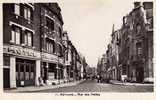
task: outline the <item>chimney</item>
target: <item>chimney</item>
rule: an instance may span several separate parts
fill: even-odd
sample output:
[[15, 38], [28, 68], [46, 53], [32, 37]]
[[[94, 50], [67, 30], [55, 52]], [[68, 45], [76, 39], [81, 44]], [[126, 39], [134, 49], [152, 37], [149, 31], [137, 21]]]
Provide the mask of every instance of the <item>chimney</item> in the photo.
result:
[[125, 15], [123, 18], [123, 25], [125, 25]]
[[141, 2], [140, 2], [134, 2], [134, 8], [136, 8], [143, 5], [142, 4]]

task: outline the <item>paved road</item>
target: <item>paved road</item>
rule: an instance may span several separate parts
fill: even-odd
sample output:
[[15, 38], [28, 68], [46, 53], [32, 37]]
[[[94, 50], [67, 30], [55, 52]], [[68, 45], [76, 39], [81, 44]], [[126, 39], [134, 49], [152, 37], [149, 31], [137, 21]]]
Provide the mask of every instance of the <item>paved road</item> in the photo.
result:
[[40, 91], [35, 91], [38, 92], [48, 93], [51, 92], [152, 92], [153, 90], [153, 86], [129, 86], [117, 85], [102, 83], [97, 83], [96, 80], [88, 80], [84, 82], [75, 86], [65, 87], [63, 87], [55, 89], [44, 90]]

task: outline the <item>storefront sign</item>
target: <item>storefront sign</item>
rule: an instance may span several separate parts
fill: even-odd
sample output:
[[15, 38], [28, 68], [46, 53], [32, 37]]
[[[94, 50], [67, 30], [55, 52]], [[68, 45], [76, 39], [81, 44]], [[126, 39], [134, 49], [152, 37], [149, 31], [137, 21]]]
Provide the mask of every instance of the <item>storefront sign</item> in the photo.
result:
[[57, 63], [58, 62], [62, 64], [63, 64], [63, 59], [59, 58], [55, 55], [46, 53], [43, 53], [42, 55], [42, 59], [45, 60], [51, 61]]
[[43, 53], [42, 55], [42, 59], [45, 60], [56, 62], [58, 61], [58, 59], [56, 55], [49, 54], [47, 53]]
[[40, 58], [40, 53], [35, 51], [31, 49], [25, 48], [18, 46], [9, 45], [8, 47], [8, 45], [4, 45], [3, 48], [3, 52], [6, 53], [14, 55], [22, 56], [29, 57], [33, 57], [37, 58], [35, 57]]

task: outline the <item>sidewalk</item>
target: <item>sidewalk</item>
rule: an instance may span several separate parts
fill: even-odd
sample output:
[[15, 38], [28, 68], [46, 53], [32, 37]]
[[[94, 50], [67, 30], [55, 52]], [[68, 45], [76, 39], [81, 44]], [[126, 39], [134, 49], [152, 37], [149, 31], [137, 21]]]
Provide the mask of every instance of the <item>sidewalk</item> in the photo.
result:
[[154, 84], [152, 83], [133, 83], [127, 82], [123, 82], [116, 80], [110, 80], [111, 85], [112, 84], [119, 85], [132, 86], [154, 86]]
[[73, 86], [81, 83], [85, 81], [86, 80], [79, 80], [81, 81], [70, 82], [57, 85], [53, 85], [49, 86], [48, 85], [42, 86], [35, 86], [23, 87], [19, 87], [15, 89], [5, 90], [4, 89], [4, 93], [14, 93], [27, 92], [39, 91], [43, 90], [45, 90], [49, 89], [47, 90], [52, 89], [63, 87]]

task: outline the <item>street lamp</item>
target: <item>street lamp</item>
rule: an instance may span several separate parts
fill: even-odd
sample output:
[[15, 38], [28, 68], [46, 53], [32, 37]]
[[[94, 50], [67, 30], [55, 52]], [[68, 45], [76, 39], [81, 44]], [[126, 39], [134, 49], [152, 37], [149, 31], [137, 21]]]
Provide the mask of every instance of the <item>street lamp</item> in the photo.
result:
[[[58, 50], [57, 52], [57, 68], [56, 66], [57, 72], [57, 78], [60, 85], [59, 73], [59, 55]], [[58, 48], [57, 50], [59, 49], [57, 45], [57, 49]]]

